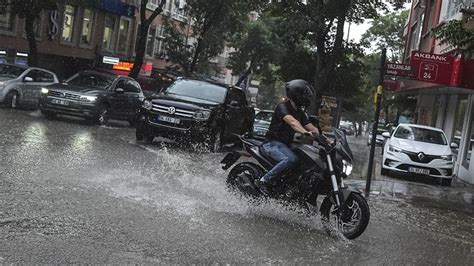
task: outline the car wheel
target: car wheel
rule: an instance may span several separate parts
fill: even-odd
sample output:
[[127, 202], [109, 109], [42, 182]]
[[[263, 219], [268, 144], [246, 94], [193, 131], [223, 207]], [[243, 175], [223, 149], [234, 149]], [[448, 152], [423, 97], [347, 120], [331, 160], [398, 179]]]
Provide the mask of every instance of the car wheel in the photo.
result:
[[6, 105], [8, 108], [17, 109], [19, 106], [20, 102], [20, 98], [19, 94], [16, 90], [12, 90], [6, 95], [5, 100]]
[[135, 120], [130, 120], [129, 122], [128, 120], [130, 127], [131, 127], [135, 128], [137, 124], [137, 121]]
[[99, 109], [98, 120], [99, 124], [102, 125], [107, 125], [108, 121], [108, 119], [110, 111], [110, 106], [107, 104], [102, 104]]
[[444, 186], [451, 186], [452, 180], [452, 178], [442, 178], [441, 181], [441, 185]]

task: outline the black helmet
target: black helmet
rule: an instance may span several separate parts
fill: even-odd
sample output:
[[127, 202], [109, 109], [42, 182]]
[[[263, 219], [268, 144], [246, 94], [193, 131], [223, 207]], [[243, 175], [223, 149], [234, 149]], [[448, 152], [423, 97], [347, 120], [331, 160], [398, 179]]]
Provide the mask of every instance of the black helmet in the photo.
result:
[[314, 90], [312, 86], [306, 81], [301, 79], [295, 79], [297, 80], [292, 80], [286, 83], [285, 90], [286, 88], [286, 93], [287, 97], [293, 101], [298, 107], [308, 107], [311, 99], [314, 94]]

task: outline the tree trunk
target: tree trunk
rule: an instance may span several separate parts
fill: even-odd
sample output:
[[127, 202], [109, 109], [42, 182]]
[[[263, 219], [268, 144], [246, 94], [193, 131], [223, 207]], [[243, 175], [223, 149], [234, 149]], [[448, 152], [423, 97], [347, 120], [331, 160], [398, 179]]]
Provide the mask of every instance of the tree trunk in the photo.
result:
[[134, 62], [133, 67], [128, 76], [135, 79], [137, 78], [141, 69], [144, 60], [144, 56], [146, 48], [146, 44], [149, 26], [149, 24], [147, 23], [143, 23], [143, 21], [140, 25], [137, 38], [137, 42], [135, 50], [135, 58]]
[[202, 42], [203, 42], [202, 38], [199, 38], [197, 44], [196, 48], [194, 52], [193, 58], [189, 65], [189, 67], [187, 70], [188, 73], [193, 73], [195, 70], [196, 64], [197, 66], [199, 56], [201, 52], [202, 46]]
[[35, 17], [33, 16], [26, 16], [25, 19], [25, 31], [27, 39], [29, 46], [28, 65], [31, 66], [38, 66], [38, 56], [36, 40], [34, 27], [34, 23]]

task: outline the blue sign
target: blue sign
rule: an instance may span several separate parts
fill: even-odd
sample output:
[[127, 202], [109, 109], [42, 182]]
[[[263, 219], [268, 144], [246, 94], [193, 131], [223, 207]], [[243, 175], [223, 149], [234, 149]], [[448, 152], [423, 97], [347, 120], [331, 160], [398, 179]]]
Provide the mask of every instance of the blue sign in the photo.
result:
[[108, 12], [113, 13], [124, 16], [133, 17], [135, 16], [135, 6], [123, 3], [119, 0], [87, 0], [87, 3], [91, 6]]

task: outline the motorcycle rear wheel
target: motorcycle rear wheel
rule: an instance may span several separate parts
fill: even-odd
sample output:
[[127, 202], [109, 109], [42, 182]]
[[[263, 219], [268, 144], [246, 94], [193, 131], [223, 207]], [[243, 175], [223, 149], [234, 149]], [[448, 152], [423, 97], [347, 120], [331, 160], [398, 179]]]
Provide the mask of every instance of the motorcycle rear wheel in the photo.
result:
[[364, 232], [368, 225], [370, 217], [370, 210], [366, 200], [363, 196], [357, 193], [351, 193], [344, 204], [345, 204], [346, 210], [341, 213], [335, 207], [329, 196], [324, 199], [320, 211], [322, 220], [327, 232], [330, 233], [335, 228], [348, 239], [354, 239], [361, 235]]
[[263, 174], [263, 169], [256, 164], [249, 162], [243, 162], [234, 166], [229, 173], [226, 181], [229, 188], [238, 190], [246, 196], [257, 197], [261, 195], [261, 192], [255, 187], [255, 183]]

